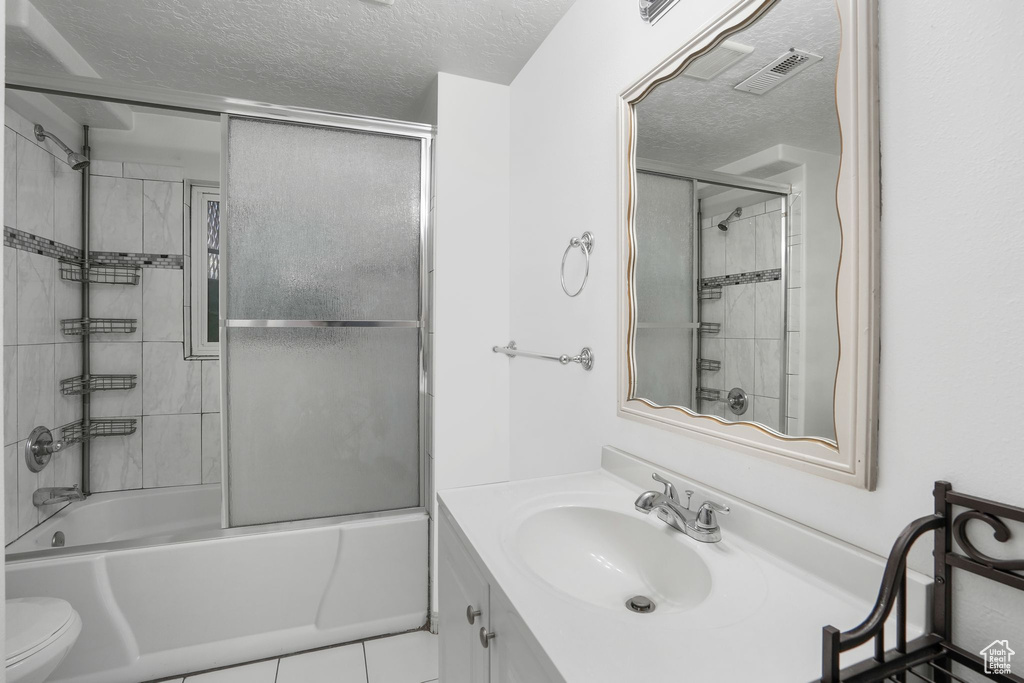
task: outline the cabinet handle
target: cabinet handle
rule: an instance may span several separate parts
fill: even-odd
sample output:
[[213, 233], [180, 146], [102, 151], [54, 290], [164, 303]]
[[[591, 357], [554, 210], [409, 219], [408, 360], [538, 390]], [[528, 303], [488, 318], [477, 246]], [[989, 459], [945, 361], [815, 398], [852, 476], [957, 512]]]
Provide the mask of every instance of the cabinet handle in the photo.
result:
[[475, 618], [481, 615], [481, 610], [474, 610], [472, 605], [468, 605], [466, 609], [466, 617], [469, 624], [472, 625], [475, 623]]
[[485, 648], [489, 648], [489, 641], [496, 638], [496, 634], [487, 630], [486, 627], [481, 627], [479, 634], [481, 645]]

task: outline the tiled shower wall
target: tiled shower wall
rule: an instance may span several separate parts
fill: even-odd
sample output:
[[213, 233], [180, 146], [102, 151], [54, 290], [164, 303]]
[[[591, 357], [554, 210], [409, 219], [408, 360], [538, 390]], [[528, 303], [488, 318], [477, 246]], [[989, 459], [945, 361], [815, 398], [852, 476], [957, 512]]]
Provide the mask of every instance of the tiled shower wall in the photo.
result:
[[214, 360], [186, 360], [184, 349], [186, 325], [185, 294], [187, 235], [185, 229], [187, 209], [181, 168], [101, 160], [92, 164], [91, 197], [91, 249], [143, 261], [142, 281], [139, 287], [93, 285], [91, 303], [93, 317], [138, 318], [139, 324], [135, 334], [93, 334], [92, 363], [94, 373], [134, 373], [140, 378], [136, 389], [93, 394], [92, 414], [97, 417], [137, 417], [139, 427], [132, 436], [95, 439], [92, 446], [93, 490], [97, 492], [220, 482], [219, 363]]
[[[128, 391], [99, 392], [92, 395], [93, 417], [136, 417], [137, 431], [130, 436], [97, 438], [92, 441], [92, 487], [95, 492], [216, 482], [220, 479], [218, 361], [185, 360], [185, 265], [187, 209], [181, 168], [94, 160], [91, 166], [91, 247], [98, 261], [143, 264], [140, 286], [91, 285], [92, 317], [137, 318], [138, 330], [131, 334], [96, 334], [91, 337], [92, 372], [137, 374], [137, 387]], [[80, 255], [80, 173], [69, 170], [63, 155], [33, 140], [30, 122], [8, 108], [5, 135], [5, 318], [4, 322], [6, 537], [10, 543], [61, 507], [37, 510], [31, 505], [31, 493], [38, 487], [80, 483], [81, 449], [78, 445], [56, 455], [50, 465], [37, 475], [29, 472], [22, 457], [24, 441], [32, 427], [43, 424], [54, 430], [81, 417], [81, 397], [60, 395], [59, 380], [81, 374], [81, 339], [61, 334], [60, 319], [80, 317], [80, 285], [59, 279], [58, 255]]]
[[65, 254], [78, 245], [81, 213], [81, 175], [69, 168], [64, 154], [49, 141], [40, 144], [33, 135], [31, 123], [8, 108], [5, 121], [4, 218], [4, 395], [5, 537], [8, 544], [60, 509], [60, 505], [36, 509], [32, 504], [32, 493], [39, 487], [71, 485], [80, 481], [81, 448], [75, 445], [55, 455], [47, 468], [36, 474], [29, 471], [24, 458], [25, 440], [34, 427], [41, 425], [54, 429], [81, 418], [81, 402], [75, 397], [63, 397], [59, 391], [59, 378], [77, 376], [81, 371], [81, 345], [61, 334], [59, 319], [80, 317], [79, 286], [59, 280], [56, 256], [58, 245], [66, 245]]
[[[722, 401], [702, 401], [701, 412], [733, 420], [751, 420], [778, 430], [782, 425], [783, 412], [780, 408], [783, 325], [781, 314], [782, 294], [781, 266], [782, 224], [782, 197], [743, 207], [741, 216], [729, 222], [728, 232], [718, 229], [717, 224], [729, 218], [729, 214], [702, 217], [701, 234], [702, 272], [702, 289], [721, 286], [722, 298], [702, 301], [701, 321], [721, 324], [721, 332], [701, 337], [701, 358], [721, 361], [721, 370], [700, 372], [701, 387], [726, 391], [734, 387], [744, 388], [750, 401], [746, 414], [735, 416]], [[799, 354], [799, 344], [790, 344], [790, 372], [798, 371], [799, 363], [793, 354]], [[785, 410], [787, 416], [796, 412], [793, 395]], [[790, 251], [790, 282], [794, 281], [793, 259]]]

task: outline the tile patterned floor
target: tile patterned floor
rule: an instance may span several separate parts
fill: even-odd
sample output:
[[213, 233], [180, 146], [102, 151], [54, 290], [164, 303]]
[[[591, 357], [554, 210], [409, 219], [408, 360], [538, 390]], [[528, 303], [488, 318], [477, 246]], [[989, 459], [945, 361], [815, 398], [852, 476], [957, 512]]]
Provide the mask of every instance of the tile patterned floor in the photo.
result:
[[165, 679], [163, 683], [436, 683], [438, 675], [438, 649], [437, 636], [421, 631], [279, 658], [175, 679]]

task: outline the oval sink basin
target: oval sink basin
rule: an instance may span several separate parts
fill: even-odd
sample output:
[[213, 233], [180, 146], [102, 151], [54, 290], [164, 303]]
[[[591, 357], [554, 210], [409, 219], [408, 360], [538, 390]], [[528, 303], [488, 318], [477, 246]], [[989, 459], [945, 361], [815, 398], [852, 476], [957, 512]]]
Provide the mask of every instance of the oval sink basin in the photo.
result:
[[567, 506], [544, 509], [529, 516], [521, 524], [515, 534], [516, 547], [522, 559], [532, 571], [553, 587], [571, 596], [597, 606], [623, 611], [627, 600], [638, 595], [647, 597], [655, 603], [655, 613], [689, 610], [703, 602], [711, 592], [711, 575], [707, 566], [695, 550], [685, 545], [692, 542], [666, 527], [660, 529], [641, 519], [607, 509], [578, 506]]

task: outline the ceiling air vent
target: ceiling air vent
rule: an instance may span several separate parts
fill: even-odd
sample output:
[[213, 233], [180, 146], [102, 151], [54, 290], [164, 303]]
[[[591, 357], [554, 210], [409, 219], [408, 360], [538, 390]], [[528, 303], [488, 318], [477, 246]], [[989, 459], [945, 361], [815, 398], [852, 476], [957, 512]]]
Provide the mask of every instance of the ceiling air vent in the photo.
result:
[[723, 43], [696, 59], [684, 69], [683, 74], [695, 78], [703, 80], [710, 80], [719, 74], [740, 61], [752, 52], [755, 48], [733, 41], [724, 41]]
[[821, 56], [795, 49], [791, 49], [736, 86], [735, 89], [760, 95], [779, 85], [813, 64], [821, 60]]

